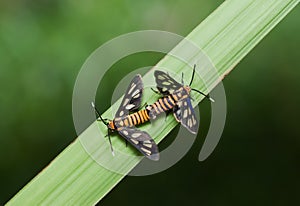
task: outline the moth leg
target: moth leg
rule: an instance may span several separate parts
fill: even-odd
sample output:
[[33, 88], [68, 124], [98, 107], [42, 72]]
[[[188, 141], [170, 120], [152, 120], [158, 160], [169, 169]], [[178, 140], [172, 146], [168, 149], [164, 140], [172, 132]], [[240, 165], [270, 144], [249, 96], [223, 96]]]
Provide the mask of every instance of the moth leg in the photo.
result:
[[141, 108], [145, 107], [145, 109], [148, 105], [146, 101], [141, 107]]
[[106, 136], [108, 137], [110, 145], [110, 148], [113, 156], [115, 156], [115, 155], [112, 144], [111, 140], [110, 135], [111, 134], [109, 128]]
[[181, 82], [183, 86], [184, 84], [184, 73], [182, 71]]
[[166, 116], [165, 117], [165, 121], [167, 121], [167, 117], [173, 112], [170, 110], [166, 110], [168, 111], [165, 111]]

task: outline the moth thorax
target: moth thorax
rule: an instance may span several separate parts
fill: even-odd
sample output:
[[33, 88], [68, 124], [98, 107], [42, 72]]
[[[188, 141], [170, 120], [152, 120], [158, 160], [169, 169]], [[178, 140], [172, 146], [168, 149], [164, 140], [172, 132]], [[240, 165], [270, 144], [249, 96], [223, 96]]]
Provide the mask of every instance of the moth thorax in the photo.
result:
[[152, 108], [152, 106], [151, 105], [147, 105], [145, 109], [147, 110], [148, 113]]
[[113, 121], [109, 121], [108, 126], [109, 129], [114, 130], [115, 129], [114, 122]]
[[191, 87], [189, 86], [184, 86], [184, 88], [189, 95], [191, 91]]

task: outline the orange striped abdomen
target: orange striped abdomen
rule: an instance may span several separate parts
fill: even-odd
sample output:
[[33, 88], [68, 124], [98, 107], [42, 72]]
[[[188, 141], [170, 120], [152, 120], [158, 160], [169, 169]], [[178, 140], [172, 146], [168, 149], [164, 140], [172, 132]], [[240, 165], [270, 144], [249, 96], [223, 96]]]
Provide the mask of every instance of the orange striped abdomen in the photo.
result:
[[148, 111], [144, 109], [121, 118], [116, 118], [114, 121], [115, 124], [117, 128], [120, 127], [130, 127], [141, 124], [147, 121], [149, 121], [150, 117], [149, 119]]
[[172, 109], [173, 109], [176, 104], [177, 97], [173, 95], [169, 95], [161, 98], [157, 101], [151, 105], [146, 108], [150, 117], [150, 119], [156, 119], [156, 117], [160, 114], [168, 111]]

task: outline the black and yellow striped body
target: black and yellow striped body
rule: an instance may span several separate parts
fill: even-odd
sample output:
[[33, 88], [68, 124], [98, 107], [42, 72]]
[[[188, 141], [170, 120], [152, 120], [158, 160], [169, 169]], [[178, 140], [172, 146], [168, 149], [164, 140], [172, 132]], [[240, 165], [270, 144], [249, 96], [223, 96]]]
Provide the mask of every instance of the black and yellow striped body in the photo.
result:
[[115, 130], [120, 130], [124, 127], [132, 127], [141, 124], [150, 120], [151, 119], [156, 119], [158, 115], [169, 111], [174, 109], [178, 102], [183, 100], [187, 98], [189, 98], [190, 88], [191, 87], [185, 86], [179, 89], [172, 94], [167, 95], [159, 99], [154, 103], [152, 105], [148, 105], [145, 109], [138, 111], [122, 117], [117, 117], [113, 120], [109, 122], [109, 125], [110, 129]]
[[150, 118], [146, 109], [145, 109], [138, 111], [124, 117], [120, 117], [116, 118], [113, 120], [115, 128], [118, 130], [118, 128], [125, 127], [133, 127], [133, 126], [141, 124], [150, 120]]
[[188, 87], [181, 87], [180, 89], [176, 91], [172, 94], [167, 95], [161, 98], [153, 104], [147, 107], [148, 112], [150, 119], [156, 119], [156, 117], [162, 113], [167, 112], [175, 107], [179, 101], [181, 101], [189, 97], [190, 88]]

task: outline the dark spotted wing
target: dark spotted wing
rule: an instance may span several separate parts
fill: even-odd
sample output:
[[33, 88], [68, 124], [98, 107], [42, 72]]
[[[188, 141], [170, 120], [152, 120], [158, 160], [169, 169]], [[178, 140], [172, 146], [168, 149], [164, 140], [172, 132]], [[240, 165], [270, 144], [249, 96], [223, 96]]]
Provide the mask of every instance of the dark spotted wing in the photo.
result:
[[143, 89], [142, 77], [139, 74], [135, 76], [130, 83], [124, 96], [120, 106], [117, 112], [116, 113], [115, 117], [123, 117], [129, 114], [129, 112], [137, 109], [140, 107]]
[[162, 71], [156, 70], [154, 73], [155, 78], [157, 86], [157, 88], [160, 92], [161, 94], [166, 95], [172, 94], [175, 91], [182, 87], [182, 85], [175, 80], [166, 73]]
[[176, 107], [174, 107], [173, 112], [174, 112], [174, 116], [178, 122], [179, 122], [191, 132], [191, 133], [196, 134], [198, 130], [199, 124], [196, 118], [194, 110], [191, 103], [190, 98], [187, 98], [183, 100], [179, 102], [178, 102]]
[[141, 131], [135, 128], [123, 127], [119, 128], [118, 127], [118, 131], [121, 136], [122, 136], [129, 142], [145, 156], [150, 159], [155, 161], [159, 160], [159, 153], [158, 148], [156, 144], [149, 134], [143, 131]]

